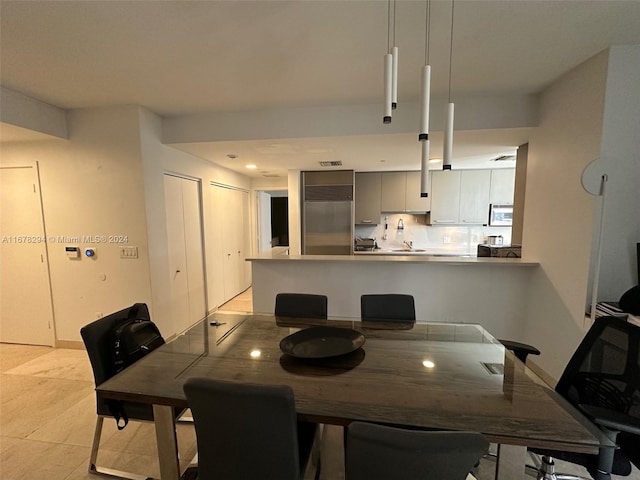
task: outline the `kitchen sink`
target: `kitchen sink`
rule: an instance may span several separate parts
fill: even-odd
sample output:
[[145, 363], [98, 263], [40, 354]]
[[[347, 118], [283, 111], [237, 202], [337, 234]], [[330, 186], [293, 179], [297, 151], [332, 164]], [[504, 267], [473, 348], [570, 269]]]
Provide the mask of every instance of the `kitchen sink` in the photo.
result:
[[427, 250], [423, 249], [393, 249], [390, 251], [395, 252], [404, 252], [408, 253], [419, 252], [424, 252]]

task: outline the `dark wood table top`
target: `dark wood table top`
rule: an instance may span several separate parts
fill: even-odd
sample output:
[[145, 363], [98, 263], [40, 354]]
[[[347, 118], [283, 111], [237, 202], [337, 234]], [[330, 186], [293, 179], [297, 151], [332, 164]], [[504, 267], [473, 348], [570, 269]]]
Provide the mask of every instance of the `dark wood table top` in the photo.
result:
[[[298, 412], [301, 418], [324, 423], [346, 425], [355, 419], [409, 427], [480, 431], [492, 442], [592, 453], [596, 453], [599, 442], [596, 429], [550, 391], [531, 380], [523, 365], [482, 327], [472, 324], [416, 324], [412, 329], [390, 323], [390, 331], [359, 322], [291, 319], [277, 319], [272, 316], [214, 314], [181, 336], [158, 349], [97, 388], [98, 394], [106, 398], [123, 399], [163, 405], [188, 406], [181, 386], [188, 377], [205, 377], [231, 381], [289, 385], [293, 388]], [[327, 325], [354, 329], [365, 334], [366, 342], [362, 348], [346, 356], [318, 361], [301, 360], [281, 353], [279, 342], [302, 327]], [[213, 320], [225, 324], [211, 327]]]

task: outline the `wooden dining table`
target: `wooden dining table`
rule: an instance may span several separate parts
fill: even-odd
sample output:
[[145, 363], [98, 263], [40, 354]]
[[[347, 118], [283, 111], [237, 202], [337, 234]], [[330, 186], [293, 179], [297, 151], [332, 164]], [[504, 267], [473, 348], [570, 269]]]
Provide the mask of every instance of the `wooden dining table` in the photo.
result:
[[[176, 480], [180, 477], [173, 407], [188, 407], [182, 387], [187, 378], [200, 377], [237, 382], [289, 385], [294, 391], [297, 414], [301, 420], [345, 426], [354, 421], [366, 421], [411, 428], [482, 432], [489, 441], [499, 444], [495, 479], [502, 480], [523, 479], [527, 446], [596, 454], [600, 446], [612, 447], [591, 423], [551, 390], [538, 382], [520, 361], [480, 325], [455, 323], [372, 324], [356, 321], [287, 318], [264, 315], [214, 314], [96, 388], [98, 395], [104, 398], [153, 404], [161, 480]], [[283, 339], [303, 329], [325, 326], [353, 330], [364, 337], [364, 345], [344, 355], [315, 359], [282, 352], [280, 344]]]

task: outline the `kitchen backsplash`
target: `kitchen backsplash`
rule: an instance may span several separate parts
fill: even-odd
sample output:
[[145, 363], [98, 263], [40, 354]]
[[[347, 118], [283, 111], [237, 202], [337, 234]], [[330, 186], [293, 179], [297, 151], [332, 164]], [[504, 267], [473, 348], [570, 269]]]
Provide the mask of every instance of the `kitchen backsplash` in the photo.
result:
[[[426, 225], [426, 215], [398, 214], [386, 214], [381, 217], [381, 223], [377, 225], [355, 225], [355, 237], [375, 238], [378, 246], [383, 249], [391, 249], [402, 248], [405, 241], [412, 242], [414, 248], [427, 249], [440, 249], [453, 252], [476, 253], [478, 244], [483, 243], [486, 236], [493, 235], [502, 235], [504, 245], [511, 244], [511, 227], [457, 226], [434, 226]], [[402, 219], [404, 229], [398, 229], [399, 219]], [[385, 221], [388, 227], [385, 231]], [[386, 232], [386, 240], [383, 238]]]

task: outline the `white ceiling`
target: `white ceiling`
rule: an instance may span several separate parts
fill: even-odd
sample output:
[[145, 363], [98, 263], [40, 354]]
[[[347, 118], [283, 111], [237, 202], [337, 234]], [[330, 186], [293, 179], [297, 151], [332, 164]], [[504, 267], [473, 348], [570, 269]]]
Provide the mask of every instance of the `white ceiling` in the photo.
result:
[[[1, 1], [0, 72], [2, 85], [64, 109], [134, 104], [143, 106], [165, 117], [197, 113], [247, 111], [278, 108], [382, 103], [382, 59], [387, 47], [387, 1], [274, 1]], [[640, 1], [456, 0], [455, 11], [452, 77], [452, 97], [538, 93], [561, 75], [612, 44], [640, 44]], [[419, 151], [414, 134], [318, 139], [280, 139], [246, 142], [221, 142], [184, 146], [192, 152], [248, 174], [242, 159], [251, 152], [252, 161], [259, 166], [255, 174], [282, 168], [282, 162], [293, 168], [315, 161], [322, 151], [347, 159], [358, 169], [363, 165], [386, 163], [388, 169], [406, 169], [409, 156], [414, 169]], [[417, 101], [419, 92], [420, 69], [424, 62], [425, 1], [396, 1], [396, 40], [400, 49], [399, 102]], [[456, 133], [455, 154], [470, 165], [514, 150], [529, 137], [525, 129]], [[433, 69], [432, 94], [435, 99], [447, 97], [450, 14], [451, 2], [433, 0], [431, 9], [430, 60]], [[234, 163], [219, 159], [224, 152], [240, 155]], [[15, 131], [7, 138], [3, 128], [2, 141], [15, 140]]]

